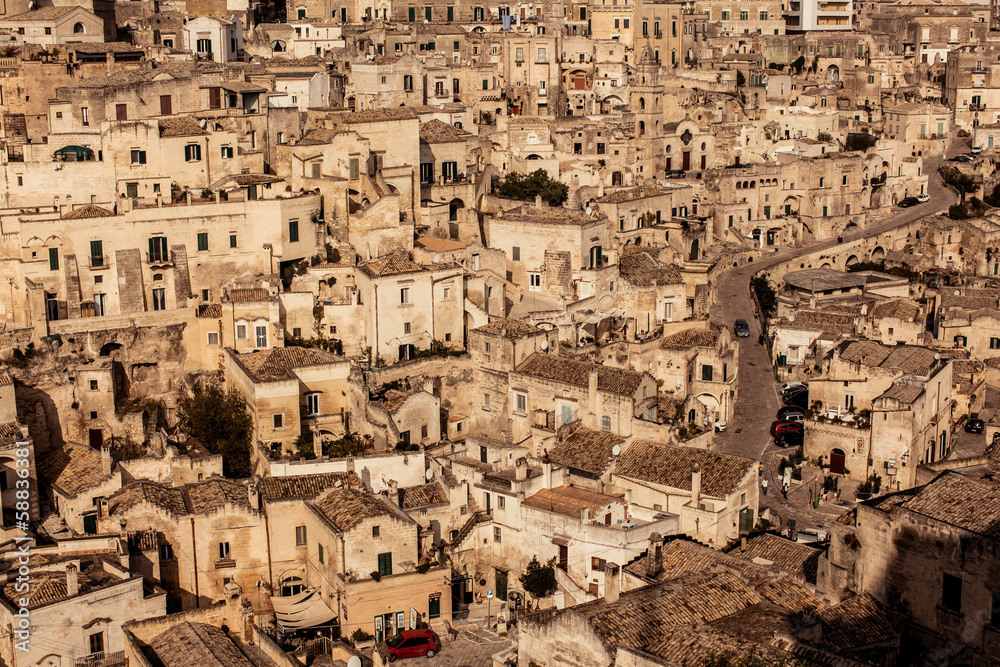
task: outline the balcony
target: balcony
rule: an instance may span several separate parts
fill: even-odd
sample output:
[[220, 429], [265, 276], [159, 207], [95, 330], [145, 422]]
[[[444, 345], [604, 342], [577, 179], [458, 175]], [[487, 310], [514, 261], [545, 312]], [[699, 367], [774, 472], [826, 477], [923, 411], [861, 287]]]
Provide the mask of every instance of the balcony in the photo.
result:
[[89, 268], [92, 270], [104, 270], [110, 268], [109, 260], [107, 255], [101, 255], [99, 256], [91, 256], [89, 259]]
[[128, 663], [124, 651], [118, 651], [114, 652], [106, 652], [94, 653], [84, 657], [76, 659], [73, 663], [74, 667], [126, 667]]
[[985, 73], [989, 70], [984, 66], [980, 65], [977, 65], [972, 68], [972, 72], [977, 73]]
[[171, 267], [174, 265], [174, 261], [172, 257], [172, 253], [168, 251], [163, 251], [165, 252], [146, 253], [146, 257], [147, 263], [151, 268], [156, 267]]
[[215, 569], [230, 569], [236, 567], [236, 560], [232, 558], [223, 558], [215, 561]]
[[197, 59], [200, 60], [209, 60], [209, 61], [213, 60], [213, 52], [209, 51], [198, 51], [197, 54]]
[[969, 106], [969, 110], [972, 111], [985, 111], [986, 109], [985, 105], [979, 104], [970, 104]]

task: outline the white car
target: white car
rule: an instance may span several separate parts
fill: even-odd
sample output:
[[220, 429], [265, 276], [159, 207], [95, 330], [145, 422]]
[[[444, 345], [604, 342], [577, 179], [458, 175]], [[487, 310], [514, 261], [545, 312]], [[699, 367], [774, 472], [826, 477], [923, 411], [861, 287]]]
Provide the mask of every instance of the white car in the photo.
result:
[[800, 381], [790, 381], [784, 383], [781, 388], [783, 394], [789, 390], [795, 388], [806, 388], [809, 386], [805, 383]]
[[714, 427], [716, 432], [724, 432], [728, 425], [726, 421], [721, 419], [715, 421]]
[[930, 197], [929, 194], [923, 193], [924, 194], [920, 194], [916, 195], [916, 199], [920, 202], [923, 203], [929, 201]]
[[970, 149], [973, 154], [978, 154], [982, 152], [984, 147], [980, 146], [974, 146]]

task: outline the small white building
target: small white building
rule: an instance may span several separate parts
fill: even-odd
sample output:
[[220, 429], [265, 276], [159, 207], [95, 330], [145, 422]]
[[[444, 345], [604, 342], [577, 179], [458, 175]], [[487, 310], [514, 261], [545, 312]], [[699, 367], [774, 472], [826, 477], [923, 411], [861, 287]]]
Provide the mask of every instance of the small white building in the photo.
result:
[[189, 20], [183, 26], [184, 47], [196, 54], [198, 60], [207, 60], [221, 63], [242, 60], [244, 51], [242, 23], [234, 16], [227, 19], [210, 16], [203, 16]]

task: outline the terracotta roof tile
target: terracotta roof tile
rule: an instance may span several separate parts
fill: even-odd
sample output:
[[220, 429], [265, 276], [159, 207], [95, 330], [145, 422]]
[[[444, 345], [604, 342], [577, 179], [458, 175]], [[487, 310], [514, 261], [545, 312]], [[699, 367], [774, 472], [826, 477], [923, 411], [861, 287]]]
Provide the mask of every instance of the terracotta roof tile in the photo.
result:
[[426, 122], [421, 123], [419, 133], [420, 143], [429, 143], [463, 142], [474, 136], [470, 133], [436, 119], [433, 119]]
[[224, 632], [221, 628], [208, 624], [185, 621], [170, 628], [150, 640], [149, 645], [163, 667], [256, 667], [259, 663], [261, 667], [273, 667], [274, 663], [266, 656], [261, 656], [258, 650], [254, 650], [244, 646], [238, 639], [238, 634]]
[[561, 486], [550, 489], [542, 489], [522, 501], [520, 505], [552, 512], [577, 519], [581, 519], [583, 510], [588, 510], [592, 520], [609, 504], [623, 502], [623, 496], [612, 496], [580, 488], [567, 486]]
[[522, 320], [510, 318], [496, 318], [485, 325], [475, 329], [475, 331], [485, 333], [499, 335], [509, 338], [516, 338], [523, 335], [534, 335], [542, 332], [541, 329], [530, 323]]
[[769, 561], [778, 567], [794, 573], [803, 575], [807, 581], [815, 582], [819, 558], [822, 552], [808, 545], [795, 542], [777, 535], [767, 533], [758, 536], [748, 541], [745, 549], [734, 549], [729, 553], [736, 557], [753, 561], [758, 564], [768, 565], [757, 558]]
[[598, 390], [626, 395], [634, 394], [642, 382], [643, 374], [634, 371], [584, 362], [569, 358], [548, 354], [534, 353], [517, 368], [516, 372], [584, 387], [588, 386], [591, 371], [598, 371]]
[[263, 494], [266, 499], [270, 501], [294, 499], [308, 499], [315, 498], [328, 488], [334, 488], [339, 484], [343, 486], [361, 486], [361, 481], [354, 472], [333, 472], [281, 477], [266, 477], [261, 480]]
[[158, 120], [161, 137], [180, 137], [205, 135], [209, 134], [200, 124], [197, 120], [189, 116], [166, 117]]
[[321, 349], [297, 347], [293, 346], [273, 348], [242, 354], [237, 354], [232, 357], [256, 382], [264, 382], [290, 379], [294, 377], [293, 368], [331, 364], [347, 363], [343, 358]]
[[189, 514], [185, 501], [183, 491], [178, 488], [173, 488], [147, 481], [140, 481], [127, 485], [118, 491], [109, 498], [109, 506], [110, 514], [121, 514], [136, 506], [145, 502], [160, 508], [177, 517]]
[[736, 490], [741, 482], [756, 464], [749, 459], [716, 453], [701, 449], [680, 446], [666, 445], [636, 440], [621, 455], [615, 465], [614, 475], [649, 482], [690, 492], [692, 467], [698, 463], [701, 468], [701, 494], [714, 498], [724, 498], [730, 493]]
[[848, 599], [833, 607], [820, 609], [818, 613], [823, 628], [822, 643], [838, 651], [855, 649], [880, 643], [895, 641], [897, 634], [882, 612], [877, 602], [867, 592]]
[[659, 347], [666, 349], [670, 349], [681, 350], [693, 347], [708, 347], [712, 348], [716, 347], [720, 333], [720, 328], [716, 325], [712, 325], [708, 328], [704, 329], [690, 328], [664, 337]]
[[683, 280], [679, 268], [674, 265], [663, 265], [654, 258], [646, 251], [634, 252], [622, 256], [619, 261], [619, 274], [623, 280], [626, 280], [634, 285], [659, 285], [682, 284]]
[[217, 303], [207, 303], [205, 304], [199, 304], [197, 311], [197, 317], [202, 318], [218, 318], [222, 316], [221, 304]]
[[904, 509], [969, 531], [983, 534], [995, 540], [1000, 540], [1000, 484], [991, 481], [970, 477], [951, 471], [946, 471], [927, 484], [912, 497], [901, 504]]
[[259, 302], [272, 301], [274, 299], [266, 288], [238, 288], [226, 290], [226, 297], [229, 302], [238, 303]]
[[348, 531], [366, 518], [384, 515], [391, 515], [392, 511], [382, 499], [363, 490], [342, 488], [332, 490], [318, 500], [312, 503], [316, 510], [341, 531]]
[[608, 468], [612, 459], [612, 451], [615, 446], [619, 446], [626, 440], [612, 433], [586, 428], [578, 428], [568, 437], [549, 452], [549, 458], [555, 463], [598, 475], [604, 473]]
[[67, 213], [62, 216], [63, 220], [84, 219], [106, 217], [111, 217], [116, 215], [109, 210], [92, 204], [86, 204]]
[[103, 473], [102, 456], [100, 452], [88, 446], [69, 443], [49, 450], [36, 458], [37, 470], [49, 483], [57, 487], [70, 496], [76, 496], [88, 489], [96, 487], [109, 477]]
[[439, 483], [433, 481], [433, 483], [401, 488], [399, 489], [400, 505], [403, 509], [411, 509], [436, 504], [448, 503], [448, 499], [443, 489]]
[[371, 277], [380, 277], [420, 272], [425, 270], [424, 267], [411, 260], [403, 252], [397, 252], [374, 259], [361, 265], [362, 270]]

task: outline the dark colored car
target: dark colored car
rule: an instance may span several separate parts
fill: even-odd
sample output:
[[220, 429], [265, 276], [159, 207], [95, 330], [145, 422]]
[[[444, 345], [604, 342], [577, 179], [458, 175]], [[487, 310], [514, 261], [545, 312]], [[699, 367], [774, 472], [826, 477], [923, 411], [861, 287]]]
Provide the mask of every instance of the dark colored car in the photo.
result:
[[437, 653], [440, 647], [433, 631], [427, 629], [423, 630], [407, 630], [391, 637], [385, 641], [385, 650], [388, 655], [388, 659], [391, 663], [400, 658], [422, 656], [431, 657]]
[[776, 415], [776, 419], [781, 420], [787, 420], [787, 416], [797, 414], [803, 414], [804, 412], [802, 409], [795, 405], [786, 405], [779, 409]]
[[774, 444], [783, 448], [803, 446], [803, 433], [790, 430], [786, 430], [778, 433], [774, 438]]
[[980, 419], [968, 419], [964, 426], [964, 430], [969, 433], [983, 433], [985, 425], [984, 421]]
[[799, 423], [789, 421], [777, 420], [772, 423], [770, 430], [770, 434], [773, 438], [780, 433], [791, 431], [802, 433], [803, 429], [803, 425]]
[[921, 203], [916, 197], [906, 197], [899, 202], [898, 206], [902, 208], [906, 208], [917, 205]]
[[972, 156], [963, 154], [950, 158], [950, 161], [955, 162], [966, 163], [970, 163], [974, 161], [974, 159]]
[[749, 337], [750, 333], [750, 328], [746, 320], [741, 319], [737, 319], [734, 326], [734, 331], [737, 337]]
[[686, 172], [683, 170], [674, 169], [670, 170], [665, 170], [665, 177], [668, 179], [682, 179], [686, 178]]

